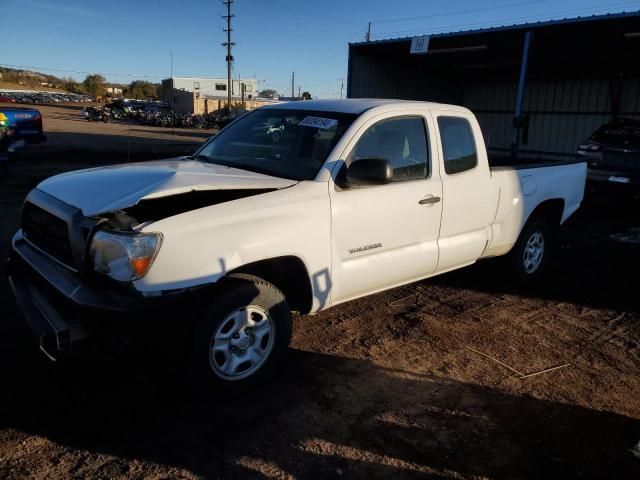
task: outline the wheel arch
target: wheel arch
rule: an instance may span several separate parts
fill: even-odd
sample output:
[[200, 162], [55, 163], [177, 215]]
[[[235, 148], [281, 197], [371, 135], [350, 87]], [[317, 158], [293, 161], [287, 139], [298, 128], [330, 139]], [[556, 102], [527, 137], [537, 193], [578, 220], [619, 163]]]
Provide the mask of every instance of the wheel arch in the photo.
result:
[[312, 308], [313, 298], [313, 292], [309, 274], [306, 266], [302, 259], [296, 256], [290, 255], [256, 261], [240, 266], [226, 274], [244, 273], [258, 277], [272, 284], [282, 291], [291, 309], [304, 314], [310, 312]]
[[565, 207], [565, 201], [561, 198], [556, 198], [554, 199], [549, 199], [542, 202], [530, 213], [525, 224], [534, 219], [541, 218], [545, 219], [554, 230], [560, 228]]

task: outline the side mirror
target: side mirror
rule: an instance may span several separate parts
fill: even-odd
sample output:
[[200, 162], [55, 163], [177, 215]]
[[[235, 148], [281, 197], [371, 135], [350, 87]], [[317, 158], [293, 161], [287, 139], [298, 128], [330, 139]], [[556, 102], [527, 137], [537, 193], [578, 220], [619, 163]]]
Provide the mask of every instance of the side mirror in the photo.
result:
[[393, 171], [390, 161], [385, 159], [372, 158], [368, 159], [360, 159], [351, 163], [347, 169], [346, 174], [347, 185], [360, 186], [383, 185], [391, 182], [393, 177]]

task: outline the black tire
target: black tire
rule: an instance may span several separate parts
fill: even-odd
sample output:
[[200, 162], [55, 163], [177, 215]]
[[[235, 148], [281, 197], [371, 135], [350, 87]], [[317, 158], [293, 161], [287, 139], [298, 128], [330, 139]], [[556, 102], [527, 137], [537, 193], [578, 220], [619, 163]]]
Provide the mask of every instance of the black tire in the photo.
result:
[[[292, 332], [291, 314], [285, 298], [281, 291], [269, 282], [254, 276], [243, 274], [231, 274], [223, 280], [212, 302], [203, 309], [196, 319], [194, 334], [193, 350], [189, 364], [191, 386], [196, 395], [211, 398], [231, 398], [263, 383], [273, 376], [287, 352]], [[270, 351], [256, 371], [243, 378], [237, 379], [227, 379], [222, 377], [220, 372], [216, 370], [214, 363], [221, 363], [211, 354], [213, 337], [223, 322], [228, 323], [228, 315], [247, 306], [259, 307], [268, 313], [274, 338]]]
[[[554, 230], [546, 219], [542, 217], [533, 217], [525, 224], [517, 241], [507, 258], [507, 263], [508, 267], [517, 282], [523, 285], [528, 285], [537, 283], [545, 274], [549, 266], [553, 250], [554, 240], [555, 239]], [[534, 237], [534, 235], [541, 235], [543, 240], [542, 255], [539, 262], [532, 262], [537, 265], [534, 269], [531, 263], [527, 263], [526, 252], [528, 244]]]

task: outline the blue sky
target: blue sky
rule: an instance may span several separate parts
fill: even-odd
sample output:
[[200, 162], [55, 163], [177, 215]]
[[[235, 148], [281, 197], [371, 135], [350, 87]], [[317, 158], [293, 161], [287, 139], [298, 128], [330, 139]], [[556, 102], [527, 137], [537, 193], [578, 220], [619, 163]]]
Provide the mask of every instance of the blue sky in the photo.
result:
[[[372, 20], [372, 39], [395, 37], [543, 20], [640, 9], [640, 0], [447, 0], [326, 0], [322, 1], [286, 0], [235, 0], [233, 5], [235, 54], [234, 76], [253, 77], [263, 81], [260, 88], [274, 88], [289, 95], [291, 71], [296, 71], [296, 85], [318, 97], [334, 97], [339, 94], [341, 77], [346, 77], [348, 42], [363, 41], [368, 22]], [[224, 10], [221, 0], [0, 0], [0, 30], [3, 39], [0, 49], [0, 64], [34, 66], [47, 73], [83, 79], [86, 72], [106, 73], [109, 81], [128, 83], [137, 78], [155, 81], [168, 77], [170, 72], [170, 50], [174, 53], [174, 76], [226, 76], [225, 53], [220, 43], [224, 41], [222, 14]]]

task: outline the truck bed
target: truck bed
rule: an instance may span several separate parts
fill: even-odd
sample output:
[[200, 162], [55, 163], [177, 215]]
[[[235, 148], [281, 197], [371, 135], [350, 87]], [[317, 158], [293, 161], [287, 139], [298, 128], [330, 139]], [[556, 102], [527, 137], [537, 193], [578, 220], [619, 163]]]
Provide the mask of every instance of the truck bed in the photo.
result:
[[513, 170], [539, 168], [553, 166], [567, 165], [579, 163], [583, 163], [585, 160], [578, 158], [552, 159], [526, 158], [522, 158], [514, 159], [509, 156], [503, 155], [489, 155], [488, 159], [491, 170], [495, 170], [508, 169]]

